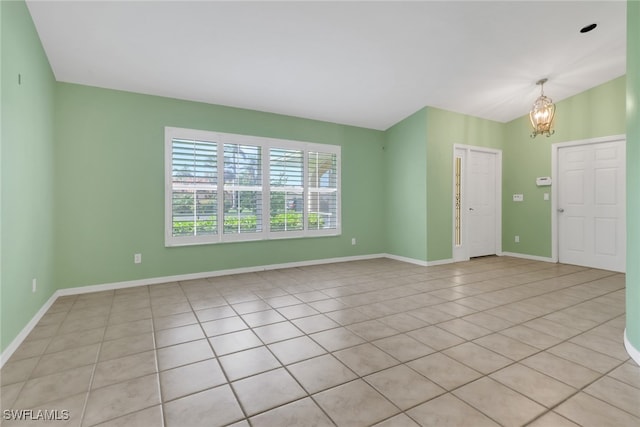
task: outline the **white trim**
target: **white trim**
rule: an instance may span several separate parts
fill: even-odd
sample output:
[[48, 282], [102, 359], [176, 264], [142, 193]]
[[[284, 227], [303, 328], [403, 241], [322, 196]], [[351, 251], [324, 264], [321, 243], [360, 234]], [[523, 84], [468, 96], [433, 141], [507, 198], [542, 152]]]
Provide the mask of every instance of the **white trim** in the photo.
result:
[[[465, 261], [470, 259], [466, 242], [468, 242], [468, 218], [467, 220], [468, 207], [466, 203], [465, 190], [467, 179], [467, 168], [469, 154], [473, 151], [477, 152], [493, 154], [496, 156], [496, 162], [495, 175], [496, 179], [495, 196], [495, 214], [496, 218], [495, 231], [495, 246], [496, 256], [502, 252], [502, 173], [503, 153], [501, 149], [497, 149], [485, 147], [463, 144], [454, 144], [453, 149], [453, 160], [455, 163], [456, 152], [459, 150], [464, 152], [462, 167], [462, 192], [461, 211], [462, 245], [456, 248], [454, 236], [455, 218], [455, 198], [453, 198], [451, 212], [453, 224], [451, 235], [452, 239], [451, 241], [453, 258], [452, 262]], [[455, 166], [452, 169], [452, 192], [454, 192], [455, 183], [454, 182]]]
[[412, 264], [426, 267], [431, 266], [435, 266], [454, 263], [454, 259], [446, 259], [431, 261], [425, 261], [412, 258], [406, 257], [385, 253], [383, 256], [390, 259], [404, 262]]
[[398, 255], [388, 254], [384, 254], [384, 257], [398, 261], [406, 262], [406, 263], [418, 265], [422, 267], [432, 267], [437, 265], [452, 264], [455, 262], [453, 258], [445, 259], [440, 259], [433, 261], [424, 261], [420, 259], [405, 257]]
[[444, 259], [432, 261], [427, 261], [426, 265], [429, 266], [435, 266], [442, 265], [451, 264], [455, 262], [453, 258], [449, 259]]
[[526, 254], [509, 252], [504, 252], [500, 255], [502, 256], [506, 256], [525, 259], [531, 260], [538, 261], [553, 263], [557, 263], [557, 261], [552, 258]]
[[287, 268], [291, 268], [325, 264], [391, 257], [385, 253], [365, 255], [319, 259], [313, 260], [266, 265], [187, 274], [143, 279], [77, 287], [60, 289], [54, 293], [0, 355], [0, 369], [4, 365], [31, 332], [58, 297], [119, 289], [172, 282], [198, 279], [243, 273], [264, 271]]
[[57, 290], [58, 296], [71, 295], [110, 290], [172, 282], [202, 279], [204, 278], [265, 271], [280, 269], [300, 267], [333, 263], [355, 261], [381, 258], [385, 257], [385, 254], [373, 254], [367, 255], [321, 259], [305, 261], [294, 262], [238, 268], [186, 274], [142, 279], [138, 280], [118, 282], [69, 288]]
[[2, 368], [6, 362], [13, 354], [27, 337], [53, 304], [58, 297], [58, 291], [56, 291], [45, 303], [14, 339], [0, 355], [0, 368]]
[[627, 352], [634, 361], [639, 365], [640, 365], [640, 350], [634, 347], [628, 339], [627, 335], [627, 331], [625, 327], [624, 336], [624, 342], [625, 348]]
[[551, 215], [552, 235], [552, 262], [559, 262], [558, 245], [559, 245], [557, 220], [558, 198], [557, 184], [558, 180], [558, 149], [576, 146], [619, 141], [626, 141], [626, 134], [615, 135], [572, 141], [551, 144], [551, 163], [552, 185]]
[[[342, 232], [341, 203], [342, 205], [341, 164], [342, 147], [339, 145], [279, 139], [264, 137], [170, 127], [165, 127], [164, 156], [165, 219], [164, 224], [165, 247], [173, 247], [234, 242], [306, 237], [339, 236]], [[215, 234], [178, 236], [172, 235], [173, 219], [173, 149], [174, 139], [198, 141], [215, 145], [211, 151], [216, 153], [217, 165], [217, 183], [208, 185], [207, 189], [216, 189], [218, 198], [217, 209], [217, 229]], [[237, 144], [254, 146], [259, 149], [262, 180], [261, 185], [254, 186], [262, 196], [261, 213], [262, 231], [240, 233], [224, 233], [224, 206], [222, 194], [228, 190], [229, 186], [225, 184], [225, 144]], [[302, 230], [290, 231], [271, 231], [270, 226], [270, 193], [280, 191], [280, 187], [272, 187], [270, 183], [270, 168], [271, 154], [272, 150], [295, 150], [301, 152], [303, 157], [302, 184], [304, 199], [302, 210], [304, 223]], [[308, 195], [316, 190], [320, 193], [335, 194], [336, 209], [333, 228], [311, 228], [308, 223], [309, 211]], [[313, 152], [334, 155], [336, 159], [335, 172], [336, 187], [330, 191], [311, 187], [311, 180], [309, 176], [309, 154]]]
[[393, 260], [405, 262], [421, 266], [425, 266], [425, 267], [429, 264], [425, 261], [407, 257], [400, 256], [392, 254], [384, 253], [386, 254], [382, 254], [384, 258], [385, 257]]

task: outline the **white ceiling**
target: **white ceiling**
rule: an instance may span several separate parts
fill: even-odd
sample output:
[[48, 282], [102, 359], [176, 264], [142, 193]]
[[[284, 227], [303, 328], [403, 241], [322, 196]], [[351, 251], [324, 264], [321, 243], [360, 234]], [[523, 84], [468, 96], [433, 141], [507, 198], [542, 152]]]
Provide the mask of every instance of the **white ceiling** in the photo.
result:
[[[535, 81], [548, 76], [545, 93], [556, 102], [624, 74], [626, 61], [626, 1], [412, 1], [341, 2], [201, 1], [46, 1], [26, 0], [56, 78], [61, 81], [258, 110], [383, 130], [423, 107], [432, 106], [505, 123], [527, 113], [540, 90]], [[599, 24], [595, 31], [581, 35], [578, 30], [591, 22]]]

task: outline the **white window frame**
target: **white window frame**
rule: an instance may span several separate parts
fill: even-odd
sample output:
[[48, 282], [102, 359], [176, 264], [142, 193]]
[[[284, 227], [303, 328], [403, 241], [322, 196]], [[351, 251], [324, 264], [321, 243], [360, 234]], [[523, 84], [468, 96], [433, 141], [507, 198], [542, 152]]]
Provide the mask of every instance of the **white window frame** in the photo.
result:
[[[172, 127], [165, 127], [165, 247], [221, 243], [230, 242], [298, 238], [341, 235], [341, 147], [337, 145], [325, 144], [207, 131]], [[215, 142], [217, 146], [217, 184], [213, 186], [217, 191], [217, 234], [210, 235], [173, 236], [173, 139], [180, 139]], [[262, 222], [262, 230], [257, 232], [237, 233], [224, 233], [224, 144], [237, 144], [257, 146], [261, 148], [262, 198], [261, 202]], [[270, 149], [300, 150], [303, 154], [303, 230], [270, 231], [270, 153]], [[309, 229], [308, 223], [310, 180], [309, 175], [309, 152], [318, 152], [336, 155], [336, 216], [334, 228]], [[275, 192], [281, 187], [275, 187]]]

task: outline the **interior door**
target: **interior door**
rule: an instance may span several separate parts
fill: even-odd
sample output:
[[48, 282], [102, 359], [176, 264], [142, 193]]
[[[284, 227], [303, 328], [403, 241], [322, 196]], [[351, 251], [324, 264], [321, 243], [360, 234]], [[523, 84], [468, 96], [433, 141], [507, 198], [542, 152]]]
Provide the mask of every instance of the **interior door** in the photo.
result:
[[496, 254], [496, 196], [496, 176], [497, 155], [494, 153], [471, 150], [469, 154], [467, 189], [468, 220], [469, 224], [468, 232], [469, 240], [469, 257], [483, 256]]
[[625, 189], [625, 140], [558, 148], [558, 253], [560, 262], [610, 270], [624, 272], [626, 252]]

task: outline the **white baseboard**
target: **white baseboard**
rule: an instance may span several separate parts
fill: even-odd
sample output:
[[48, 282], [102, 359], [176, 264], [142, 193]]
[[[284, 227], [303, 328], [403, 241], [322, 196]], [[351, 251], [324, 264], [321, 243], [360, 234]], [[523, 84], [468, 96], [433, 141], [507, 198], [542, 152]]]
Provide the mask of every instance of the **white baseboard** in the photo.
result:
[[[333, 263], [366, 260], [380, 258], [387, 258], [422, 266], [433, 266], [454, 263], [453, 259], [446, 259], [426, 262], [426, 261], [384, 253], [366, 255], [323, 259], [239, 268], [152, 278], [85, 286], [81, 287], [59, 289], [52, 295], [28, 323], [0, 355], [0, 368], [4, 365], [31, 332], [59, 296], [74, 295], [102, 291], [119, 289], [178, 281], [182, 281], [236, 274], [300, 267]], [[625, 330], [624, 340], [627, 351], [636, 362], [640, 365], [640, 351], [633, 347], [627, 339]], [[500, 255], [550, 262], [555, 262], [547, 258], [515, 253], [503, 253]]]
[[427, 262], [427, 266], [435, 266], [449, 264], [454, 263], [454, 260], [452, 259], [441, 259], [443, 260], [429, 261]]
[[409, 263], [416, 265], [423, 266], [427, 266], [427, 262], [425, 261], [412, 258], [395, 255], [386, 253], [382, 256], [393, 260]]
[[275, 264], [211, 271], [170, 276], [156, 277], [136, 280], [68, 288], [61, 289], [57, 291], [58, 296], [68, 295], [72, 295], [133, 287], [150, 285], [180, 281], [194, 280], [212, 277], [216, 277], [237, 274], [250, 273], [280, 269], [300, 267], [325, 264], [373, 259], [385, 257], [385, 254], [371, 254], [368, 255], [344, 257], [320, 259], [305, 261]]
[[627, 352], [634, 361], [639, 365], [640, 365], [640, 350], [634, 347], [628, 339], [627, 335], [627, 331], [625, 327], [624, 336], [624, 342], [625, 348]]
[[59, 289], [48, 300], [0, 355], [0, 369], [4, 365], [31, 332], [58, 297], [72, 295], [150, 285], [178, 281], [182, 281], [229, 275], [289, 268], [344, 262], [374, 259], [387, 257], [386, 253], [322, 259], [249, 267], [204, 272], [162, 277], [157, 277], [135, 280], [101, 284]]
[[0, 368], [2, 368], [6, 362], [13, 354], [31, 332], [40, 320], [43, 317], [59, 296], [56, 291], [45, 303], [21, 331], [0, 355]]
[[499, 255], [502, 256], [506, 256], [525, 259], [539, 261], [552, 263], [556, 263], [557, 261], [550, 257], [544, 257], [526, 254], [507, 252], [503, 252]]

